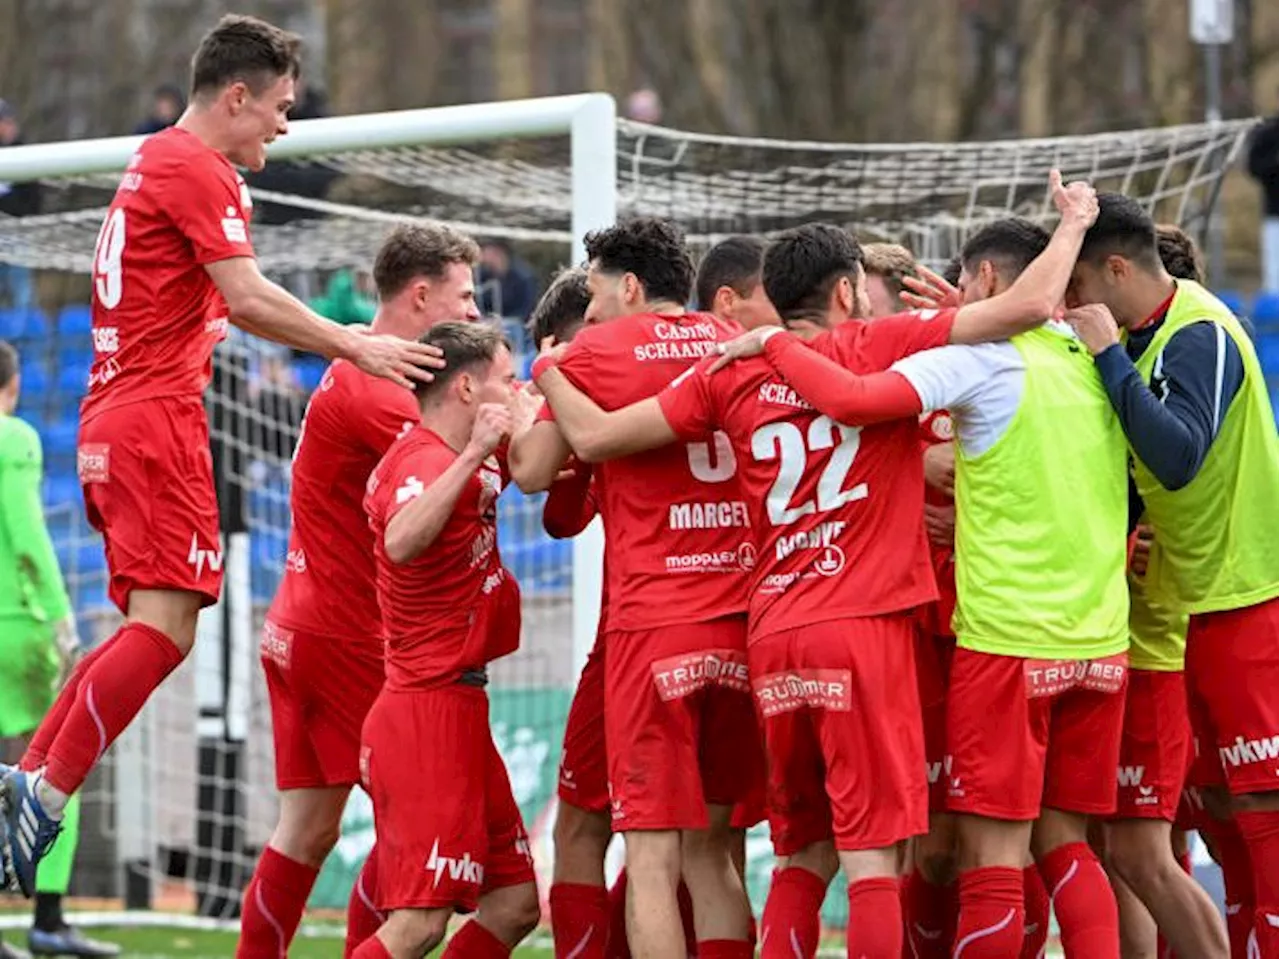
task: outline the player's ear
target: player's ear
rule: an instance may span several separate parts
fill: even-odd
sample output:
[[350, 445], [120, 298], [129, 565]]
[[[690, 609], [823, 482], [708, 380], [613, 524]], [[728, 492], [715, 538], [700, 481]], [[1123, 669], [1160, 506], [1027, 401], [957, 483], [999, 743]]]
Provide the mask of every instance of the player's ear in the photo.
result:
[[994, 262], [985, 259], [980, 262], [978, 274], [979, 287], [983, 294], [982, 298], [987, 299], [994, 295], [998, 284], [998, 274]]
[[713, 313], [732, 319], [734, 306], [738, 297], [735, 290], [728, 286], [720, 286], [717, 290], [713, 299], [712, 308]]
[[430, 283], [428, 279], [424, 277], [419, 277], [411, 282], [412, 297], [411, 302], [413, 307], [418, 310], [424, 310], [429, 299], [430, 291]]
[[835, 305], [842, 316], [848, 316], [853, 314], [856, 301], [856, 293], [852, 280], [847, 276], [842, 276], [837, 282], [832, 292], [835, 301]]
[[1112, 254], [1107, 257], [1105, 261], [1105, 272], [1113, 282], [1121, 282], [1128, 278], [1131, 272], [1131, 264], [1126, 258], [1117, 254]]
[[229, 110], [233, 116], [238, 114], [244, 107], [250, 94], [247, 84], [242, 80], [236, 80], [229, 84], [226, 90], [225, 95]]
[[643, 287], [639, 279], [634, 273], [627, 272], [622, 275], [621, 281], [622, 285], [622, 300], [628, 304], [638, 303], [644, 299], [644, 292]]

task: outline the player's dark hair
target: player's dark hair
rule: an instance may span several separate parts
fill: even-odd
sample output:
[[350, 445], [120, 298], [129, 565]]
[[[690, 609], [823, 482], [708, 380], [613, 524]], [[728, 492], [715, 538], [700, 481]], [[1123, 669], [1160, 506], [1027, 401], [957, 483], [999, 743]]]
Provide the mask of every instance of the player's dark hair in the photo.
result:
[[1018, 218], [1006, 218], [985, 225], [969, 237], [961, 252], [962, 264], [974, 275], [982, 261], [990, 261], [1006, 283], [1014, 280], [1044, 251], [1050, 240], [1050, 235], [1044, 228], [1027, 220]]
[[434, 325], [420, 337], [418, 342], [438, 347], [443, 354], [444, 368], [434, 371], [434, 378], [426, 383], [415, 381], [414, 392], [420, 403], [437, 394], [459, 373], [487, 366], [492, 363], [501, 348], [512, 349], [500, 327], [483, 323], [450, 321]]
[[712, 246], [703, 257], [698, 266], [695, 284], [697, 310], [711, 311], [717, 291], [722, 287], [728, 287], [742, 297], [748, 297], [760, 281], [766, 245], [762, 239], [752, 236], [741, 235], [729, 237]]
[[680, 228], [671, 220], [647, 216], [624, 220], [611, 227], [590, 233], [585, 238], [586, 258], [601, 272], [617, 275], [630, 272], [638, 278], [648, 300], [686, 304], [690, 298], [694, 274], [694, 269]]
[[535, 346], [539, 345], [546, 337], [551, 336], [558, 342], [568, 342], [584, 321], [584, 316], [591, 297], [587, 286], [585, 269], [578, 267], [566, 267], [558, 272], [538, 301], [529, 317], [528, 324]]
[[6, 341], [0, 339], [0, 389], [7, 387], [17, 374], [19, 370], [19, 358], [16, 348]]
[[940, 274], [944, 280], [953, 287], [958, 286], [961, 274], [963, 270], [963, 260], [960, 254], [956, 254], [948, 262]]
[[1194, 239], [1179, 227], [1172, 224], [1158, 224], [1156, 230], [1158, 255], [1167, 273], [1176, 278], [1203, 283], [1205, 266], [1202, 254]]
[[479, 260], [479, 247], [471, 237], [446, 225], [435, 223], [396, 226], [384, 240], [376, 256], [373, 275], [380, 299], [386, 300], [398, 294], [413, 280], [420, 277], [439, 280], [450, 265], [461, 262], [473, 267]]
[[237, 81], [244, 82], [255, 96], [282, 76], [298, 77], [300, 69], [299, 37], [258, 18], [241, 15], [226, 15], [202, 38], [191, 60], [191, 93], [193, 97], [218, 90]]
[[1098, 193], [1099, 215], [1084, 237], [1078, 259], [1098, 266], [1109, 256], [1116, 255], [1126, 258], [1150, 272], [1158, 272], [1160, 265], [1155, 225], [1151, 216], [1139, 202], [1122, 194]]
[[887, 290], [895, 299], [899, 298], [904, 289], [903, 278], [916, 275], [916, 262], [912, 253], [904, 246], [894, 243], [872, 243], [862, 245], [864, 270], [870, 275], [878, 276], [883, 280]]
[[769, 246], [764, 257], [762, 277], [766, 293], [785, 322], [826, 313], [832, 291], [839, 280], [846, 277], [855, 284], [863, 261], [862, 248], [848, 231], [830, 224], [808, 224], [782, 232]]

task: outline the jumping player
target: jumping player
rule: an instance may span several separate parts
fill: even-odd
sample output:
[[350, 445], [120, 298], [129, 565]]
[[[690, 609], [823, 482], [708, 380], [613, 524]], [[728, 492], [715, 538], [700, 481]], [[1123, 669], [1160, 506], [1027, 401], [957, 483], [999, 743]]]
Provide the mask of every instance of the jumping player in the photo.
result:
[[[329, 367], [308, 405], [291, 471], [292, 526], [284, 574], [264, 624], [261, 657], [271, 704], [280, 813], [277, 826], [244, 893], [237, 957], [275, 959], [288, 949], [319, 870], [339, 836], [342, 813], [351, 787], [359, 781], [358, 759], [362, 724], [383, 682], [383, 644], [375, 581], [373, 538], [362, 508], [367, 477], [396, 438], [417, 423], [419, 413], [410, 390], [374, 377], [341, 359]], [[371, 325], [373, 332], [415, 341], [437, 322], [477, 320], [472, 270], [480, 252], [473, 239], [442, 225], [397, 226], [382, 244], [373, 267], [380, 305]], [[376, 849], [354, 887], [348, 915], [348, 949], [352, 949], [381, 923], [367, 906], [376, 872]]]
[[521, 616], [518, 584], [501, 564], [496, 537], [496, 502], [505, 478], [494, 451], [529, 411], [516, 387], [511, 353], [496, 328], [478, 324], [441, 323], [422, 338], [440, 348], [448, 365], [435, 381], [415, 388], [421, 411], [420, 423], [392, 445], [369, 479], [365, 505], [374, 534], [378, 595], [386, 641], [386, 681], [365, 721], [360, 760], [362, 780], [373, 801], [379, 846], [376, 906], [389, 915], [377, 933], [354, 950], [356, 959], [419, 959], [442, 941], [452, 913], [477, 911], [449, 943], [445, 956], [481, 959], [504, 957], [538, 923], [539, 909], [527, 839], [506, 771], [489, 729], [486, 664], [518, 647]]
[[29, 896], [35, 887], [36, 865], [55, 839], [68, 798], [157, 687], [191, 650], [199, 610], [219, 597], [223, 558], [202, 393], [210, 378], [212, 352], [231, 324], [303, 350], [349, 359], [363, 371], [406, 385], [431, 375], [421, 367], [434, 361], [430, 348], [394, 337], [366, 335], [321, 318], [259, 273], [249, 237], [249, 193], [235, 166], [262, 169], [267, 144], [285, 133], [299, 67], [297, 38], [255, 18], [228, 16], [203, 38], [192, 61], [191, 104], [175, 126], [146, 139], [131, 160], [100, 231], [94, 259], [93, 330], [95, 358], [82, 411], [77, 463], [90, 522], [104, 534], [112, 600], [126, 617], [120, 629], [81, 663], [38, 728], [18, 767], [0, 783], [0, 802], [8, 829], [2, 852], [6, 877]]

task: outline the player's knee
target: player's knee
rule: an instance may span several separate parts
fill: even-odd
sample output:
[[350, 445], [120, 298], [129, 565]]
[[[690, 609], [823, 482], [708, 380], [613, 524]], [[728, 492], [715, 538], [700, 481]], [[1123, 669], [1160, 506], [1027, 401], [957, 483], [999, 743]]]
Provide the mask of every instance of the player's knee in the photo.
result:
[[557, 854], [562, 850], [582, 848], [603, 849], [607, 847], [612, 835], [608, 814], [589, 811], [561, 802], [558, 807], [553, 833], [554, 841]]
[[410, 909], [394, 911], [378, 933], [393, 955], [424, 955], [432, 951], [445, 937], [450, 910], [436, 909], [430, 910]]
[[626, 864], [629, 884], [637, 889], [655, 884], [661, 884], [674, 887], [678, 882], [681, 872], [681, 836], [677, 831], [632, 831], [625, 834], [626, 854]]
[[787, 867], [802, 868], [830, 882], [839, 870], [840, 861], [833, 842], [829, 840], [823, 840], [804, 847], [788, 858]]
[[509, 944], [516, 944], [528, 935], [539, 925], [541, 915], [535, 884], [524, 883], [519, 885], [496, 890], [482, 899], [478, 915], [484, 925], [500, 939]]
[[944, 849], [938, 848], [918, 848], [914, 857], [916, 869], [927, 882], [933, 885], [946, 885], [955, 880], [957, 873], [957, 858], [953, 848]]
[[1136, 890], [1146, 889], [1168, 877], [1169, 872], [1182, 872], [1173, 858], [1171, 846], [1165, 833], [1159, 829], [1143, 828], [1147, 824], [1128, 823], [1107, 829], [1104, 857], [1108, 869], [1117, 875], [1128, 885]]

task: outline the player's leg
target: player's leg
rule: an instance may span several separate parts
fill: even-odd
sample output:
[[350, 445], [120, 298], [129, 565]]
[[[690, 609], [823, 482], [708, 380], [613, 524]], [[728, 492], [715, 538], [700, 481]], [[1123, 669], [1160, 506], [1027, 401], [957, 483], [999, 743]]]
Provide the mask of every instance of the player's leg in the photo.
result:
[[[750, 956], [750, 907], [740, 873], [733, 862], [734, 831], [729, 827], [733, 809], [732, 805], [712, 804], [708, 806], [709, 829], [685, 830], [681, 837], [681, 873], [691, 901], [695, 935], [700, 955], [704, 953], [708, 942], [735, 942], [746, 949], [738, 950]], [[725, 889], [729, 891], [726, 903]]]
[[453, 911], [451, 907], [427, 909], [409, 908], [393, 910], [375, 935], [364, 941], [352, 954], [353, 959], [420, 959], [438, 946], [444, 939], [449, 918]]
[[379, 850], [376, 842], [369, 852], [355, 881], [348, 901], [346, 937], [344, 947], [344, 959], [350, 959], [359, 945], [375, 934], [387, 917], [376, 905]]
[[1254, 935], [1261, 957], [1280, 955], [1280, 882], [1275, 865], [1280, 856], [1280, 832], [1277, 821], [1277, 755], [1280, 751], [1280, 664], [1277, 660], [1275, 636], [1280, 629], [1280, 601], [1272, 600], [1242, 609], [1193, 616], [1188, 633], [1187, 669], [1189, 689], [1203, 701], [1207, 711], [1225, 780], [1232, 797], [1232, 814], [1249, 852], [1255, 896]]
[[1123, 959], [1165, 959], [1159, 945], [1160, 939], [1155, 921], [1143, 902], [1114, 869], [1107, 869], [1117, 903], [1120, 937], [1120, 953]]
[[484, 879], [475, 916], [463, 925], [452, 938], [443, 955], [447, 959], [504, 959], [538, 925], [540, 910], [528, 840], [503, 761], [490, 736], [486, 756], [486, 778], [484, 806], [488, 843], [484, 864]]
[[559, 800], [553, 834], [555, 852], [550, 900], [552, 930], [557, 959], [571, 955], [578, 959], [600, 959], [604, 956], [609, 925], [609, 895], [605, 885], [604, 862], [612, 832], [608, 808], [607, 762], [604, 729], [604, 679], [603, 644], [598, 640], [584, 667], [571, 705], [566, 725], [558, 790]]

